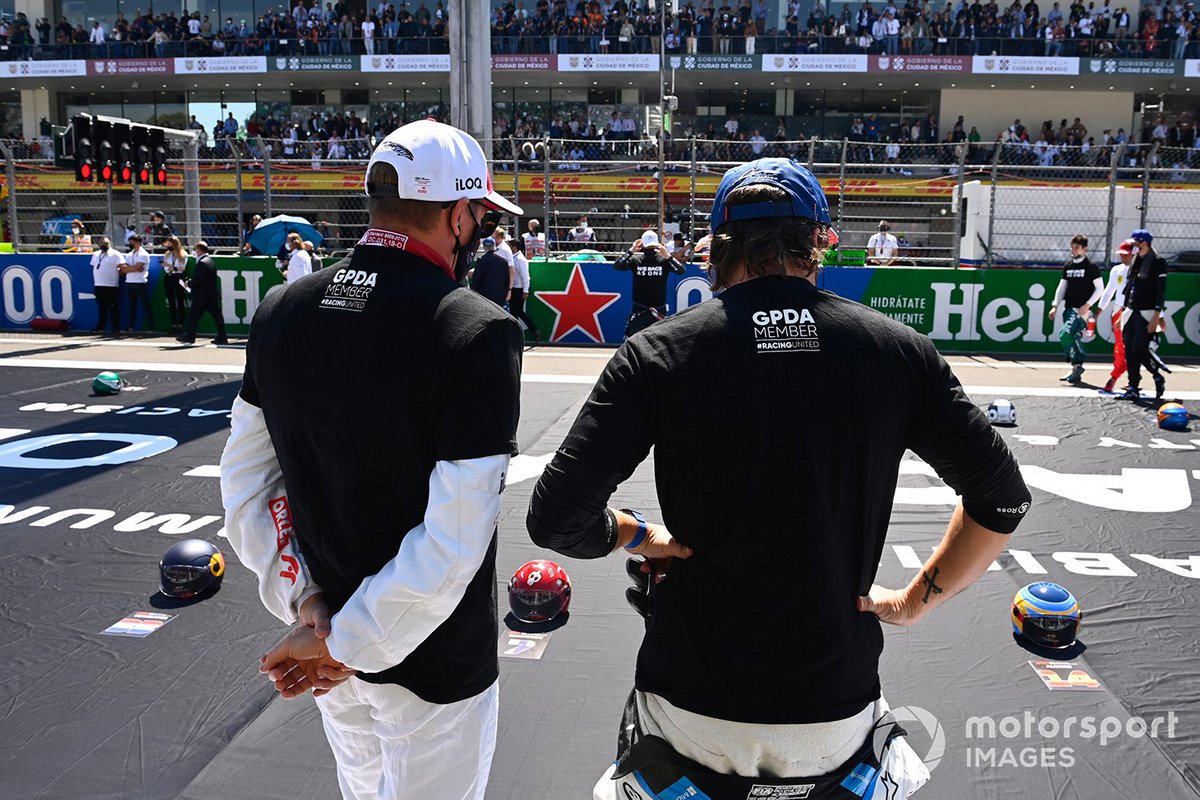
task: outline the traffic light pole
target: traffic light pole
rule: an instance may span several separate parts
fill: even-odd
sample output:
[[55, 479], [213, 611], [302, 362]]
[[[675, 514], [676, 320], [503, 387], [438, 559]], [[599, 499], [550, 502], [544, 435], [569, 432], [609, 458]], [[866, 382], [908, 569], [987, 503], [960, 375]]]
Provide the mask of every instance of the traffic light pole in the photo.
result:
[[132, 187], [133, 212], [135, 223], [135, 230], [139, 236], [143, 234], [140, 229], [143, 219], [140, 184], [135, 181]]
[[185, 215], [189, 240], [193, 243], [201, 238], [200, 199], [198, 164], [198, 137], [192, 136], [183, 142], [183, 149], [185, 165], [183, 169], [183, 182], [185, 205]]
[[111, 183], [106, 183], [107, 211], [107, 221], [105, 235], [109, 236], [115, 247], [123, 243], [123, 237], [118, 235], [114, 217], [114, 207], [113, 188]]

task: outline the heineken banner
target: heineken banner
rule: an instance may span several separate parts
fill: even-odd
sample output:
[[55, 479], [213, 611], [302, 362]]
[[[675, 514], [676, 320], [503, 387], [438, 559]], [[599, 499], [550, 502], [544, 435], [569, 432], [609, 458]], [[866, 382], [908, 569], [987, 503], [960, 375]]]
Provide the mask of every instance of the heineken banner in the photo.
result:
[[[1047, 314], [1061, 273], [1057, 270], [1025, 269], [956, 269], [825, 267], [819, 275], [819, 286], [875, 309], [927, 335], [943, 353], [1059, 353], [1058, 330]], [[533, 261], [527, 310], [548, 343], [620, 343], [631, 307], [632, 275], [603, 262]], [[72, 330], [90, 330], [98, 321], [88, 254], [0, 254], [0, 328], [27, 329], [35, 318], [68, 319]], [[284, 282], [273, 257], [216, 257], [222, 306], [229, 333], [244, 334], [257, 307], [268, 291]], [[1200, 284], [1192, 273], [1168, 276], [1164, 357], [1200, 357]], [[666, 307], [673, 314], [713, 297], [705, 270], [690, 263], [685, 274], [669, 276]], [[157, 255], [151, 260], [152, 329], [165, 332], [170, 326]], [[1098, 320], [1096, 340], [1086, 346], [1090, 354], [1102, 359], [1110, 357], [1112, 336], [1110, 319], [1104, 314]], [[127, 299], [121, 295], [121, 328], [128, 319]], [[210, 319], [205, 317], [200, 333], [215, 332]], [[138, 329], [147, 330], [145, 319], [138, 318]]]
[[[841, 268], [833, 267], [822, 270], [819, 284], [828, 290], [870, 306], [931, 337], [941, 352], [1039, 353], [1060, 354], [1057, 325], [1047, 316], [1061, 272], [1057, 270], [1023, 269], [947, 269]], [[1200, 356], [1200, 286], [1190, 273], [1167, 277], [1166, 344], [1161, 351], [1165, 356]], [[1099, 316], [1096, 340], [1085, 347], [1092, 354], [1106, 359], [1111, 353], [1112, 331], [1108, 315]]]

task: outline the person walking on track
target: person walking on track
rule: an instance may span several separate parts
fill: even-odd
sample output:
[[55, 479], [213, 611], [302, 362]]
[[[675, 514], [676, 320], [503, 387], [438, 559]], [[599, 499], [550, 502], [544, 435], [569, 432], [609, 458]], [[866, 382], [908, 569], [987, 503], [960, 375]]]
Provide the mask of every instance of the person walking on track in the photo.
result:
[[1129, 381], [1129, 385], [1123, 396], [1127, 399], [1140, 399], [1140, 378], [1143, 365], [1151, 374], [1154, 382], [1156, 400], [1162, 400], [1165, 392], [1165, 379], [1151, 352], [1151, 336], [1158, 330], [1166, 304], [1165, 295], [1168, 268], [1166, 262], [1152, 246], [1153, 236], [1147, 229], [1137, 229], [1129, 236], [1137, 245], [1137, 254], [1130, 266], [1125, 301], [1125, 311], [1122, 318], [1122, 330]]
[[1133, 260], [1136, 250], [1136, 243], [1131, 239], [1127, 239], [1118, 246], [1118, 263], [1112, 266], [1107, 283], [1097, 305], [1097, 314], [1109, 313], [1111, 320], [1114, 344], [1113, 359], [1113, 368], [1102, 390], [1106, 393], [1113, 393], [1116, 382], [1126, 370], [1126, 359], [1121, 324], [1121, 317], [1124, 310], [1129, 267]]
[[206, 313], [213, 317], [218, 332], [212, 343], [220, 345], [228, 343], [221, 306], [219, 282], [215, 266], [206, 241], [199, 241], [192, 247], [195, 260], [193, 274], [189, 282], [191, 301], [187, 322], [187, 330], [176, 340], [190, 345], [195, 342], [197, 329], [202, 316]]
[[[1086, 354], [1082, 341], [1091, 311], [1091, 306], [1102, 296], [1104, 285], [1099, 269], [1087, 256], [1088, 238], [1082, 235], [1075, 235], [1071, 241], [1071, 258], [1064, 266], [1048, 316], [1053, 321], [1058, 315], [1061, 325], [1059, 339], [1072, 370], [1060, 380], [1076, 384], [1082, 381]], [[1060, 307], [1065, 303], [1065, 309], [1059, 314]]]

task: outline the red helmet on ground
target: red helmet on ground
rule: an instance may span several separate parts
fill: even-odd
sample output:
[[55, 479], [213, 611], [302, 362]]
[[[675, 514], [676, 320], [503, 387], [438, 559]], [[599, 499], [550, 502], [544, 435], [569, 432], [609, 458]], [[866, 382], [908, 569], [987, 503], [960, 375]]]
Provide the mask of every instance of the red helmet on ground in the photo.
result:
[[543, 560], [535, 560], [522, 565], [510, 579], [508, 592], [510, 607], [515, 617], [524, 622], [548, 622], [568, 609], [571, 593], [571, 584], [566, 572], [554, 562]]

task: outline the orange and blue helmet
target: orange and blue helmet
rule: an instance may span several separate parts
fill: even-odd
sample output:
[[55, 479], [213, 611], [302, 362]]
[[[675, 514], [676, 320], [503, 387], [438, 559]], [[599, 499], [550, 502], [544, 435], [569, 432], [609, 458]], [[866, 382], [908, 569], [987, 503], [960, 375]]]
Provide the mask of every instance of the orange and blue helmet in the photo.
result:
[[1160, 428], [1179, 431], [1186, 430], [1189, 422], [1189, 414], [1186, 408], [1182, 404], [1174, 402], [1168, 402], [1159, 407], [1157, 414], [1157, 418]]
[[1083, 616], [1079, 603], [1072, 593], [1060, 585], [1050, 582], [1036, 582], [1023, 587], [1015, 595], [1012, 610], [1013, 632], [1039, 646], [1051, 648], [1065, 648], [1074, 645]]

